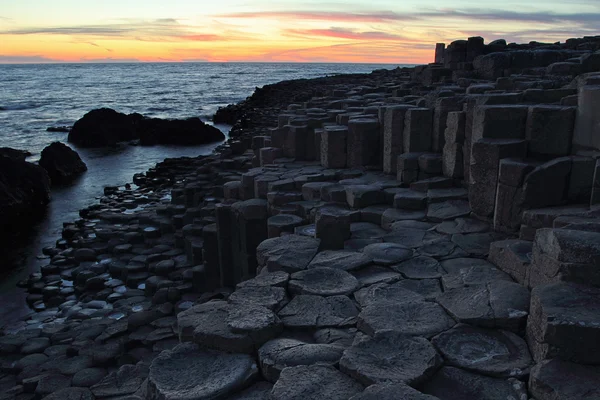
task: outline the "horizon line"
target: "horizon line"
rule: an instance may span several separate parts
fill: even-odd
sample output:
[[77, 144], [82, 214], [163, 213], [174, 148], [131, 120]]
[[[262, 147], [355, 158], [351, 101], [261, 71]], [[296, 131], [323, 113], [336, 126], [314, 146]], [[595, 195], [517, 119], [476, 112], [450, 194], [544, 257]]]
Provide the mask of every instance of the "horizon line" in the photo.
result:
[[20, 62], [0, 62], [0, 65], [49, 65], [72, 64], [335, 64], [346, 65], [351, 64], [374, 65], [394, 65], [406, 67], [412, 67], [425, 64], [411, 63], [397, 63], [375, 62], [362, 62], [310, 61], [305, 62], [297, 61], [135, 61], [131, 60], [121, 61], [116, 60], [114, 61], [74, 61]]

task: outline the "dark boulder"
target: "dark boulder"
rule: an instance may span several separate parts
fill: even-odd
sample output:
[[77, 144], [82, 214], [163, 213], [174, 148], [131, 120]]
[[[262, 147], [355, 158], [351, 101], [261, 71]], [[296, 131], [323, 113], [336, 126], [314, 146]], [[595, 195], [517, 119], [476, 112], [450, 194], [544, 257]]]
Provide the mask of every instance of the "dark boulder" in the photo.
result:
[[191, 118], [182, 120], [170, 119], [147, 118], [137, 113], [127, 115], [111, 109], [104, 108], [91, 111], [75, 123], [68, 136], [69, 142], [82, 147], [99, 147], [114, 146], [120, 142], [139, 140], [142, 145], [168, 144], [183, 145], [197, 145], [225, 140], [224, 134], [216, 128], [206, 124], [198, 118]]
[[180, 120], [175, 119], [171, 120], [154, 118], [143, 118], [139, 124], [139, 137], [141, 145], [169, 144], [170, 145], [198, 145], [213, 142], [221, 141], [226, 138], [220, 130], [203, 122], [198, 118], [191, 118]]
[[50, 182], [47, 172], [42, 168], [34, 164], [0, 155], [0, 236], [14, 235], [15, 231], [27, 227], [28, 223], [43, 213], [47, 204], [50, 200]]
[[79, 175], [87, 170], [87, 166], [81, 159], [77, 152], [76, 152], [66, 145], [59, 142], [53, 142], [42, 151], [39, 165], [46, 170], [50, 178], [52, 185], [58, 185], [67, 183], [71, 181]]
[[75, 123], [68, 136], [69, 142], [82, 147], [98, 147], [115, 146], [118, 142], [129, 141], [137, 139], [137, 134], [136, 123], [144, 117], [138, 114], [127, 115], [108, 108], [103, 108], [90, 111]]
[[19, 150], [6, 147], [1, 147], [0, 150], [0, 156], [8, 157], [9, 158], [18, 161], [25, 161], [26, 158], [32, 155], [30, 152], [23, 150]]

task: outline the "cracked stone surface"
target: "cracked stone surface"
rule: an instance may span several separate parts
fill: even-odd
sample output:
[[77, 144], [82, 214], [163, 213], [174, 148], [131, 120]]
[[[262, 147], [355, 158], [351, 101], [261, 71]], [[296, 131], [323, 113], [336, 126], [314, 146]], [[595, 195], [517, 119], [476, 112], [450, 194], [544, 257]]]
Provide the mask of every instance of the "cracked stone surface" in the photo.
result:
[[333, 268], [320, 267], [310, 269], [292, 274], [289, 283], [289, 291], [294, 294], [303, 294], [325, 296], [348, 295], [352, 293], [357, 289], [359, 284], [356, 278], [344, 270]]
[[335, 328], [352, 326], [356, 324], [356, 318], [359, 312], [354, 303], [346, 296], [338, 296], [324, 297], [312, 295], [296, 295], [278, 314], [284, 325], [289, 328], [325, 328], [330, 327]]
[[342, 250], [338, 251], [330, 250], [326, 250], [317, 254], [313, 259], [308, 266], [308, 269], [325, 267], [350, 271], [357, 270], [370, 264], [372, 261], [370, 257], [363, 253]]

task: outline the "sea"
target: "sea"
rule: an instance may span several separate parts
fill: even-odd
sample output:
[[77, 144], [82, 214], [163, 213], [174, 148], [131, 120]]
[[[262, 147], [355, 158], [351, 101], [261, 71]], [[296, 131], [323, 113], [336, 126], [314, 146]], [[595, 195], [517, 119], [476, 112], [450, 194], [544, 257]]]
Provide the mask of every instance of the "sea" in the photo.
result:
[[[108, 107], [124, 113], [137, 112], [150, 117], [167, 118], [199, 117], [208, 124], [219, 107], [239, 102], [252, 94], [255, 88], [285, 80], [311, 78], [350, 73], [368, 73], [378, 69], [393, 69], [400, 65], [383, 64], [271, 63], [140, 63], [70, 64], [0, 64], [0, 146], [26, 150], [33, 154], [27, 161], [37, 162], [44, 147], [55, 141], [67, 143], [67, 133], [46, 131], [48, 127], [71, 126], [88, 111], [102, 107]], [[63, 223], [77, 220], [79, 210], [97, 202], [105, 186], [123, 185], [132, 181], [133, 174], [145, 171], [166, 158], [210, 154], [219, 143], [190, 147], [164, 146], [147, 147], [125, 146], [114, 149], [84, 149], [74, 147], [88, 167], [88, 171], [70, 185], [53, 189], [52, 198], [45, 216], [31, 232], [22, 247], [16, 248], [10, 258], [0, 254], [0, 327], [25, 317], [32, 312], [25, 303], [26, 292], [15, 285], [49, 261], [41, 257], [43, 248], [54, 244], [60, 237]], [[223, 125], [214, 125], [227, 135], [230, 127]]]

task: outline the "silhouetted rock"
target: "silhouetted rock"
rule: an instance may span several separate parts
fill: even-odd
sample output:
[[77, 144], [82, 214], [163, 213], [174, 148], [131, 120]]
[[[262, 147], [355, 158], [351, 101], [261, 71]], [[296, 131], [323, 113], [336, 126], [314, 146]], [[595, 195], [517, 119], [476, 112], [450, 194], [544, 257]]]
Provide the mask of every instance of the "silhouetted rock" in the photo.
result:
[[70, 182], [74, 178], [87, 170], [87, 166], [81, 159], [77, 152], [64, 144], [59, 142], [54, 142], [48, 146], [42, 151], [39, 165], [46, 170], [50, 178], [52, 185], [58, 185]]
[[155, 118], [148, 118], [136, 113], [127, 115], [108, 108], [104, 108], [90, 111], [75, 123], [68, 136], [68, 141], [82, 147], [98, 147], [113, 146], [120, 142], [139, 140], [142, 145], [168, 144], [187, 145], [197, 145], [224, 140], [225, 136], [218, 129], [204, 123], [198, 118], [191, 118], [183, 120], [166, 120]]
[[32, 155], [29, 151], [23, 150], [19, 150], [6, 147], [2, 147], [1, 149], [0, 147], [0, 156], [2, 156], [7, 157], [16, 161], [25, 161], [26, 158]]

